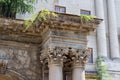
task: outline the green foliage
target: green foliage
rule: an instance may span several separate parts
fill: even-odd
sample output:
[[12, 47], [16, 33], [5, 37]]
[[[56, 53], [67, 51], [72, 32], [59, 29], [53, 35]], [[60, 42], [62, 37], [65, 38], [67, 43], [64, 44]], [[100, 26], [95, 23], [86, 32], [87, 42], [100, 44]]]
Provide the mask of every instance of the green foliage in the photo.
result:
[[24, 24], [27, 30], [29, 27], [35, 26], [34, 25], [36, 19], [39, 21], [43, 22], [50, 19], [52, 17], [57, 17], [57, 14], [53, 13], [55, 12], [51, 12], [48, 10], [42, 9], [38, 15], [38, 13], [33, 15], [31, 18], [24, 21]]
[[38, 13], [37, 13], [33, 15], [32, 16], [31, 18], [24, 21], [24, 24], [26, 28], [27, 29], [35, 24], [34, 23], [34, 22], [37, 17]]
[[55, 12], [51, 12], [48, 10], [45, 9], [41, 10], [41, 11], [38, 16], [38, 20], [41, 21], [47, 21], [45, 20], [50, 19], [50, 17], [57, 17], [57, 14], [53, 13]]
[[16, 14], [16, 13], [20, 13], [23, 14], [27, 12], [29, 13], [33, 12], [34, 9], [33, 4], [38, 0], [0, 0], [0, 15], [4, 17], [15, 18]]
[[100, 57], [98, 57], [97, 62], [97, 80], [111, 80], [111, 79], [107, 70], [107, 65], [106, 64], [102, 62], [102, 58]]
[[81, 17], [79, 18], [81, 18], [83, 22], [88, 22], [94, 19], [95, 18], [97, 17], [95, 16], [90, 16], [83, 14], [79, 16]]

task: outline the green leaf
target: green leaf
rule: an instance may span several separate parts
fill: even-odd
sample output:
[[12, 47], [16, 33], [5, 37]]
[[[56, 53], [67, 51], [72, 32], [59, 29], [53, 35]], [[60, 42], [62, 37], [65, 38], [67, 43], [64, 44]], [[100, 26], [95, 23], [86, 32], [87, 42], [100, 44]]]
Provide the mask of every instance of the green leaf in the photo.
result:
[[31, 18], [24, 21], [24, 24], [26, 28], [27, 29], [32, 26], [34, 26], [35, 20], [37, 19], [39, 21], [43, 22], [50, 19], [52, 17], [58, 17], [56, 16], [58, 15], [53, 12], [48, 11], [50, 10], [42, 9], [38, 15], [38, 13], [34, 14]]
[[81, 17], [80, 18], [85, 22], [88, 22], [97, 17], [95, 16], [90, 16], [83, 14], [79, 16]]

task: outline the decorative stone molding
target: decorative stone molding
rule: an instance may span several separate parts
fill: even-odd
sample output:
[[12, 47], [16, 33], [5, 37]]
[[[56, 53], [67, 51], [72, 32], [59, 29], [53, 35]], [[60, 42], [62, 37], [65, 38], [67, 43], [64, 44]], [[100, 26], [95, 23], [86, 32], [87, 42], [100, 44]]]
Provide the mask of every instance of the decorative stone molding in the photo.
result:
[[74, 56], [72, 58], [73, 62], [72, 60], [73, 64], [72, 65], [73, 68], [72, 73], [73, 71], [72, 76], [72, 80], [85, 80], [85, 72], [84, 67], [87, 62], [87, 60], [90, 54], [90, 50], [88, 49], [79, 49], [74, 52]]
[[75, 56], [72, 56], [73, 64], [74, 66], [78, 66], [81, 67], [79, 66], [83, 67], [84, 67], [84, 66], [87, 62], [88, 58], [90, 55], [90, 50], [88, 49], [79, 49], [75, 51], [73, 55]]
[[49, 49], [43, 51], [40, 57], [42, 63], [44, 60], [44, 63], [47, 62], [50, 64], [52, 63], [56, 64], [60, 63], [59, 64], [61, 63], [62, 65], [64, 61], [64, 64], [66, 62], [65, 66], [66, 65], [68, 64], [79, 65], [84, 66], [87, 62], [87, 60], [90, 54], [90, 50], [88, 49], [77, 49], [67, 48], [59, 47], [55, 47], [55, 48], [51, 50]]
[[[66, 53], [67, 55], [67, 51], [64, 49], [60, 47], [55, 47], [54, 49], [50, 50], [51, 49], [45, 50], [44, 50], [40, 57], [42, 63], [43, 61], [46, 62], [46, 61], [50, 64], [63, 64], [63, 60], [66, 58], [65, 55]], [[45, 51], [45, 52], [44, 53], [44, 51]]]
[[62, 48], [58, 47], [56, 47], [53, 51], [49, 51], [48, 59], [49, 65], [52, 64], [59, 64], [63, 65], [63, 59], [65, 58], [64, 53], [65, 55], [65, 52]]

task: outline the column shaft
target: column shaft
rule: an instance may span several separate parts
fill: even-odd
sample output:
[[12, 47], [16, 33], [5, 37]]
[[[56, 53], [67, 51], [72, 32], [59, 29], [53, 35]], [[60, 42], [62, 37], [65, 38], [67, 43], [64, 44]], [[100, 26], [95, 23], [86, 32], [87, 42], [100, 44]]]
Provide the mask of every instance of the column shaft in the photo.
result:
[[105, 27], [104, 16], [104, 11], [103, 0], [95, 0], [96, 2], [95, 1], [96, 7], [96, 16], [99, 18], [103, 19], [102, 23], [100, 23], [98, 28], [97, 31], [97, 43], [98, 51], [98, 55], [102, 57], [107, 57], [107, 48], [106, 35]]
[[72, 80], [85, 80], [85, 71], [82, 67], [78, 66], [80, 67], [74, 67], [73, 70], [72, 76]]
[[58, 64], [50, 64], [49, 67], [49, 80], [63, 80], [63, 77], [62, 66]]
[[109, 25], [109, 29], [110, 43], [111, 57], [112, 58], [119, 58], [120, 57], [119, 50], [119, 44], [118, 40], [117, 27], [116, 19], [115, 6], [114, 1], [116, 0], [108, 0], [108, 17]]

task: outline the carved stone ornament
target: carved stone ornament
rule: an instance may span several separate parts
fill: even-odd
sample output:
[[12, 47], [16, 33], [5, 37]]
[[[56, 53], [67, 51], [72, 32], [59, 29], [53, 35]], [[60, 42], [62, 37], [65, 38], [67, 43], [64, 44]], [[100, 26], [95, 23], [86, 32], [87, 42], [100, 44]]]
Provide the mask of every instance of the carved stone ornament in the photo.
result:
[[46, 52], [41, 55], [41, 62], [45, 61], [44, 62], [44, 63], [47, 62], [50, 64], [63, 64], [63, 60], [66, 58], [65, 55], [66, 54], [67, 54], [66, 50], [60, 47], [55, 47], [55, 48], [51, 50], [47, 50], [47, 54], [45, 54]]
[[53, 48], [55, 49], [49, 50], [45, 50], [45, 53], [44, 51], [40, 57], [41, 61], [42, 62], [44, 63], [48, 62], [50, 64], [63, 64], [64, 63], [66, 65], [70, 65], [68, 64], [73, 65], [78, 65], [85, 66], [83, 65], [87, 63], [87, 60], [90, 54], [90, 50], [88, 49], [75, 49], [69, 48], [57, 47]]
[[76, 50], [73, 54], [75, 56], [72, 56], [72, 61], [73, 59], [72, 63], [73, 61], [73, 66], [85, 67], [83, 66], [88, 62], [88, 58], [90, 55], [90, 51], [91, 53], [90, 49], [80, 49]]

